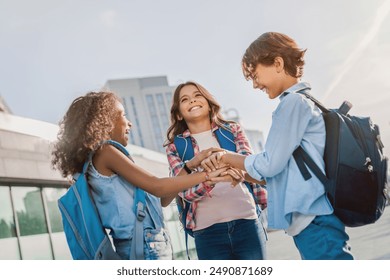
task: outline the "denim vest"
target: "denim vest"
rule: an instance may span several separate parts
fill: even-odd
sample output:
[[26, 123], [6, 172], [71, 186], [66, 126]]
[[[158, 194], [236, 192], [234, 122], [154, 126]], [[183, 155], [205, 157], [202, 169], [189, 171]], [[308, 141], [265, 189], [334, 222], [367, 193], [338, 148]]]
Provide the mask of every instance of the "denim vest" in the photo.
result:
[[[133, 231], [136, 219], [134, 211], [134, 193], [135, 187], [120, 176], [116, 174], [109, 176], [105, 176], [99, 173], [92, 164], [91, 164], [88, 170], [88, 180], [91, 186], [92, 190], [91, 192], [104, 227], [110, 230], [110, 233], [114, 239], [131, 239], [133, 235]], [[144, 229], [155, 229], [159, 230], [164, 228], [164, 222], [160, 199], [146, 192], [146, 202], [147, 214], [144, 220]]]

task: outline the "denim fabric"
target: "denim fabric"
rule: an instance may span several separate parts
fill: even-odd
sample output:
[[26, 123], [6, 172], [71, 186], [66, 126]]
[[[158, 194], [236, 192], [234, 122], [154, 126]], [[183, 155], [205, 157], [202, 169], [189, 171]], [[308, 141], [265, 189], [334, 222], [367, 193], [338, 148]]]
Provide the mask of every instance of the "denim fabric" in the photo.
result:
[[[134, 203], [134, 191], [135, 187], [121, 177], [115, 174], [111, 176], [107, 176], [101, 175], [91, 164], [88, 171], [88, 180], [92, 188], [92, 195], [95, 202], [104, 227], [111, 229], [111, 235], [117, 239], [128, 239], [132, 237], [135, 222]], [[160, 202], [160, 199], [146, 192], [146, 198], [147, 214], [144, 220], [144, 228], [154, 228], [159, 229], [164, 226], [162, 210]]]
[[345, 231], [345, 225], [333, 214], [329, 215], [318, 216], [299, 234], [293, 237], [295, 244], [298, 249], [303, 260], [352, 260], [353, 258], [348, 243], [349, 237]]
[[[88, 180], [91, 187], [91, 192], [104, 227], [110, 230], [110, 234], [113, 238], [116, 249], [125, 259], [129, 258], [130, 251], [125, 251], [132, 244], [128, 241], [132, 239], [136, 219], [134, 211], [134, 186], [116, 174], [109, 176], [100, 175], [93, 165], [90, 165], [88, 172]], [[146, 192], [146, 216], [143, 222], [145, 235], [144, 246], [149, 246], [150, 250], [145, 248], [145, 257], [151, 259], [172, 259], [172, 251], [170, 239], [164, 230], [164, 221], [160, 199]]]
[[[144, 252], [145, 260], [173, 260], [173, 254], [171, 242], [169, 236], [164, 229], [155, 230], [157, 229], [145, 229], [144, 234]], [[114, 244], [117, 252], [122, 259], [129, 259], [131, 250], [131, 239], [114, 239]]]
[[207, 228], [200, 230], [194, 232], [195, 243], [198, 257], [199, 260], [261, 260], [266, 258], [265, 244], [266, 242], [266, 233], [264, 228], [260, 219], [246, 220], [245, 218], [233, 221], [215, 224]]

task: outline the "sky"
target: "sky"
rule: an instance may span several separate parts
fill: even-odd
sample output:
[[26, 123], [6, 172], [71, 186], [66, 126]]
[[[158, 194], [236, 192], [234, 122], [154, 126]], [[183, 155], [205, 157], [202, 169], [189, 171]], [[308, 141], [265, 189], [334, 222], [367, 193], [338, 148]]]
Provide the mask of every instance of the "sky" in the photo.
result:
[[135, 78], [166, 75], [171, 86], [189, 80], [197, 81], [207, 88], [215, 97], [225, 110], [232, 108], [237, 110], [244, 127], [262, 130], [266, 136], [271, 123], [272, 112], [278, 104], [278, 100], [270, 100], [262, 91], [252, 89], [252, 84], [243, 78], [240, 63], [245, 49], [262, 33], [270, 31], [282, 32], [295, 39], [300, 47], [307, 48], [305, 72], [303, 79], [311, 84], [313, 95], [327, 106], [333, 108], [338, 107], [345, 99], [354, 104], [350, 114], [369, 116], [380, 125], [384, 146], [390, 146], [390, 88], [390, 0], [330, 0], [322, 1], [300, 0], [292, 1], [284, 0], [200, 0], [196, 1], [178, 0], [153, 1], [149, 0], [0, 0], [0, 93], [15, 115], [56, 123], [60, 120], [73, 99], [92, 90], [99, 90], [108, 79]]

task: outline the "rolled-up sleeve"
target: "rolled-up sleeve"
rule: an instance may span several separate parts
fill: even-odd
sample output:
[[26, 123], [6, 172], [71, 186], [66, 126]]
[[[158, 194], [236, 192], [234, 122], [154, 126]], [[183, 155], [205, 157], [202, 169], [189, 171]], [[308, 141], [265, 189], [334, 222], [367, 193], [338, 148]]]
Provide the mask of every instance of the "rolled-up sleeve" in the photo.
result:
[[260, 174], [258, 170], [255, 169], [256, 156], [257, 158], [258, 154], [257, 154], [253, 155], [249, 155], [245, 158], [244, 165], [247, 173], [253, 178], [259, 181], [265, 180], [264, 179], [264, 177]]

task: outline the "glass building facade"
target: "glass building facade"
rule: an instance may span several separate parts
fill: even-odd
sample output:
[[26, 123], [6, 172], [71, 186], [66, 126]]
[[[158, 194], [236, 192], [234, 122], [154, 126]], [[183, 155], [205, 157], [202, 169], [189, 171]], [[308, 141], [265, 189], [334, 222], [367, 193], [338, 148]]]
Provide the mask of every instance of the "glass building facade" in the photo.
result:
[[[0, 260], [58, 260], [71, 259], [71, 255], [68, 248], [65, 236], [63, 231], [62, 220], [57, 204], [57, 200], [66, 192], [67, 188], [62, 185], [28, 184], [20, 185], [12, 183], [6, 184], [0, 184], [0, 245], [2, 249], [0, 252]], [[166, 227], [168, 229], [172, 242], [175, 259], [187, 259], [184, 240], [184, 233], [178, 220], [178, 215], [175, 203], [163, 209]], [[192, 238], [189, 238], [189, 248], [191, 259], [195, 259], [196, 255]]]
[[49, 260], [52, 259], [69, 259], [71, 258], [63, 231], [61, 217], [57, 205], [57, 199], [66, 192], [66, 187], [34, 184], [19, 185], [10, 183], [0, 185], [0, 245], [2, 249], [0, 253], [0, 259], [4, 260], [31, 259]]

